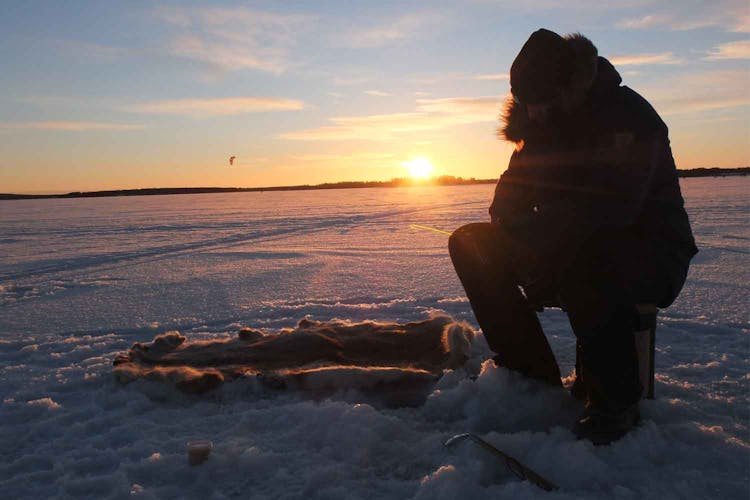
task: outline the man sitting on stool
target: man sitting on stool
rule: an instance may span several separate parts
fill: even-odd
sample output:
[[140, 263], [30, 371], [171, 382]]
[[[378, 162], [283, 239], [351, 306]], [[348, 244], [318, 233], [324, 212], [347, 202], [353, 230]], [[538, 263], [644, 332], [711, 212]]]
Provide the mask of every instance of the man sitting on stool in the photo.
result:
[[627, 433], [639, 420], [638, 402], [642, 393], [633, 333], [637, 323], [636, 303], [651, 303], [664, 308], [673, 302], [684, 284], [690, 260], [697, 251], [678, 182], [665, 124], [646, 100], [622, 83], [618, 73], [589, 40], [577, 33], [563, 37], [542, 28], [531, 35], [512, 64], [510, 74], [512, 98], [506, 107], [501, 137], [516, 144], [509, 166], [498, 182], [490, 210], [491, 223], [471, 223], [456, 230], [449, 239], [450, 255], [478, 322], [495, 356], [496, 364], [560, 387], [560, 371], [534, 311], [543, 303], [564, 307], [577, 339], [577, 372], [573, 392], [586, 400], [586, 410], [572, 428], [578, 437], [606, 445]]

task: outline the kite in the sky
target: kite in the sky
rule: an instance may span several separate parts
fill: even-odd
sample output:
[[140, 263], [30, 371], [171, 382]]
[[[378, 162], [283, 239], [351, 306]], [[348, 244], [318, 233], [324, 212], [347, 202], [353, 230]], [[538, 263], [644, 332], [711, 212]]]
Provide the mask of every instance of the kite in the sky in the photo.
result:
[[229, 158], [229, 162], [230, 166], [232, 166], [234, 161], [236, 157], [237, 156], [232, 156]]

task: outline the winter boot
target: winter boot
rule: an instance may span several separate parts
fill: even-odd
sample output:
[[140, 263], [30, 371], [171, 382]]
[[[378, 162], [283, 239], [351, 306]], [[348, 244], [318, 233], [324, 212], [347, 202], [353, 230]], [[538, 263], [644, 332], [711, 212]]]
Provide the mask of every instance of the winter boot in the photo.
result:
[[633, 330], [627, 316], [623, 315], [619, 318], [615, 317], [606, 327], [589, 336], [579, 338], [577, 368], [577, 379], [586, 396], [586, 409], [575, 423], [572, 430], [579, 439], [589, 439], [596, 445], [608, 444], [619, 439], [634, 427], [640, 420], [638, 405], [642, 392]]
[[595, 445], [607, 445], [621, 438], [637, 425], [641, 417], [637, 403], [618, 410], [609, 410], [589, 404], [584, 412], [574, 425], [572, 430], [578, 439], [588, 439]]

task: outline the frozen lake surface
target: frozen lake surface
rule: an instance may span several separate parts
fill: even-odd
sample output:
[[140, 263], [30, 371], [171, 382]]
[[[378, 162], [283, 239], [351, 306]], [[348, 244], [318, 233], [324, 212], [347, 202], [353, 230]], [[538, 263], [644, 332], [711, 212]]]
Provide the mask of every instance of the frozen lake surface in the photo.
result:
[[[442, 311], [477, 327], [447, 255], [447, 236], [411, 226], [416, 224], [450, 231], [467, 222], [486, 221], [493, 185], [419, 188], [247, 193], [48, 200], [0, 201], [0, 490], [6, 498], [362, 498], [748, 498], [750, 469], [750, 354], [748, 308], [750, 270], [750, 180], [746, 177], [683, 179], [681, 185], [699, 248], [684, 291], [672, 307], [660, 313], [657, 334], [657, 400], [643, 402], [641, 427], [609, 448], [576, 441], [568, 428], [582, 407], [565, 392], [543, 388], [487, 363], [476, 382], [460, 370], [447, 373], [422, 407], [385, 410], [351, 392], [320, 401], [296, 392], [266, 393], [249, 381], [236, 381], [205, 397], [188, 396], [141, 382], [122, 387], [113, 380], [111, 363], [116, 354], [168, 330], [178, 330], [190, 339], [225, 337], [244, 325], [273, 331], [292, 326], [301, 318], [412, 322]], [[441, 445], [450, 435], [468, 431], [479, 433], [562, 487], [552, 495], [513, 477], [502, 464], [467, 446], [451, 453]], [[555, 310], [542, 313], [542, 322], [565, 374], [573, 369], [574, 340], [564, 314]], [[184, 442], [196, 437], [211, 439], [215, 447], [209, 460], [199, 467], [188, 466]], [[492, 355], [484, 346], [478, 362]]]

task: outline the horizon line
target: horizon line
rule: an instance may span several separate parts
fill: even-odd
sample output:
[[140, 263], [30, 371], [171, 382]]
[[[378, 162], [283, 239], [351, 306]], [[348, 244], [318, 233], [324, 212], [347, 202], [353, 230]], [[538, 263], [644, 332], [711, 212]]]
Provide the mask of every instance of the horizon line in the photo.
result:
[[[338, 189], [381, 187], [421, 187], [441, 185], [464, 185], [496, 183], [498, 178], [479, 179], [472, 177], [466, 178], [450, 175], [442, 175], [429, 178], [420, 178], [404, 177], [381, 181], [347, 181], [327, 182], [315, 184], [245, 187], [213, 187], [209, 186], [197, 187], [158, 187], [115, 189], [110, 189], [91, 191], [72, 191], [65, 193], [0, 193], [0, 200], [33, 199], [68, 198], [157, 195], [180, 194], [197, 194], [231, 192], [280, 191]], [[750, 167], [701, 167], [689, 169], [676, 169], [679, 177], [695, 177], [725, 175], [750, 175]]]

